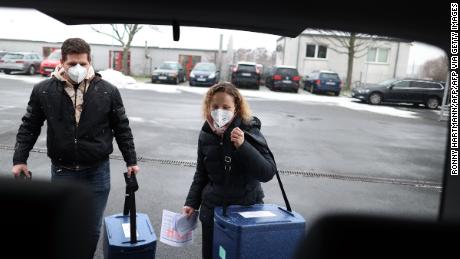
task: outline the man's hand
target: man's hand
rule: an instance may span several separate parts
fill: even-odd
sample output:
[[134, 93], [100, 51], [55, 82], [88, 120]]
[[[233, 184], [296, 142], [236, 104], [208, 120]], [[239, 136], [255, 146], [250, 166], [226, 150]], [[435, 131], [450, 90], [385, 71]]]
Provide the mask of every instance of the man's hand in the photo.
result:
[[231, 141], [237, 149], [243, 144], [244, 140], [244, 132], [239, 128], [237, 127], [233, 129], [231, 133]]
[[14, 166], [13, 165], [12, 172], [15, 177], [18, 176], [20, 176], [20, 173], [23, 172], [26, 174], [27, 178], [29, 178], [31, 177], [27, 166], [26, 164], [18, 164]]
[[191, 207], [187, 206], [184, 206], [182, 210], [182, 214], [184, 214], [188, 217], [192, 216], [195, 211], [195, 209]]
[[139, 166], [135, 165], [133, 166], [131, 166], [127, 167], [128, 177], [130, 177], [133, 172], [135, 176], [140, 170]]

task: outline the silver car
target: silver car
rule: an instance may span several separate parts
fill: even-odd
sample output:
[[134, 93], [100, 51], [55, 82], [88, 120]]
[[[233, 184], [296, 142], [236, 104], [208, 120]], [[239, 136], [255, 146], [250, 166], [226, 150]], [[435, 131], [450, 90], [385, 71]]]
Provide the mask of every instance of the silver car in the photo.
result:
[[26, 73], [32, 75], [38, 73], [39, 69], [42, 59], [41, 55], [36, 53], [24, 52], [9, 52], [0, 59], [0, 68], [5, 74], [9, 74], [12, 72], [17, 72]]

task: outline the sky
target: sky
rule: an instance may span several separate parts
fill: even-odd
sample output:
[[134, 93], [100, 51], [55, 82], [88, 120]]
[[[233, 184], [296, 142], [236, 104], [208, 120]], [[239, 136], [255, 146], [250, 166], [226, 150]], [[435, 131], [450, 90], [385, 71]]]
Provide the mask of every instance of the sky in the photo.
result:
[[[181, 27], [181, 33], [179, 43], [172, 40], [172, 26], [154, 26], [144, 25], [142, 30], [139, 31], [134, 38], [132, 45], [139, 46], [144, 46], [146, 41], [149, 46], [155, 46], [167, 48], [217, 49], [219, 48], [219, 43], [220, 35], [223, 34], [223, 49], [227, 48], [229, 37], [233, 38], [233, 49], [244, 48], [254, 49], [258, 47], [265, 47], [270, 51], [274, 51], [276, 47], [276, 41], [280, 36], [275, 35], [242, 31], [207, 28], [187, 27]], [[91, 28], [91, 25], [78, 25], [72, 26], [66, 25], [36, 10], [30, 9], [0, 8], [0, 38], [34, 40], [54, 42], [61, 42], [70, 37], [80, 37], [91, 43], [109, 44], [118, 45], [117, 41], [108, 36], [103, 35], [96, 32]], [[411, 47], [409, 56], [408, 67], [408, 71], [411, 71], [413, 66], [417, 67], [428, 60], [441, 56], [445, 53], [438, 48], [422, 43], [414, 42]], [[111, 33], [111, 28], [107, 25], [92, 25], [96, 28], [107, 33]]]

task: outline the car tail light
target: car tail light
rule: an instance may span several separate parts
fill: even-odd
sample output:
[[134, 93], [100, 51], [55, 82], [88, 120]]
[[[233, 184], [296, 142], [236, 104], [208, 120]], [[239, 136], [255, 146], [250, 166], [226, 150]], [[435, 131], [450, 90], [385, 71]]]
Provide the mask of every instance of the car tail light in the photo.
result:
[[281, 75], [274, 75], [273, 78], [273, 80], [281, 80], [282, 79]]
[[293, 81], [300, 81], [300, 77], [298, 76], [294, 76], [293, 79]]
[[321, 83], [321, 80], [315, 80], [315, 84], [318, 85], [322, 84]]
[[23, 61], [19, 60], [14, 63], [22, 64], [25, 62]]
[[236, 73], [237, 72], [237, 68], [235, 66], [233, 69], [233, 73]]

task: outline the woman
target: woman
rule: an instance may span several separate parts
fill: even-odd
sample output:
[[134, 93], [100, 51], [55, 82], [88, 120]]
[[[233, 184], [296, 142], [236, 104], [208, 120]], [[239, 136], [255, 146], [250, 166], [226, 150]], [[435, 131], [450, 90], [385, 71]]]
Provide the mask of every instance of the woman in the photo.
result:
[[196, 172], [183, 209], [184, 214], [191, 216], [196, 210], [200, 209], [200, 220], [202, 224], [202, 249], [203, 259], [212, 258], [214, 207], [228, 205], [250, 205], [263, 203], [264, 194], [260, 182], [266, 182], [272, 179], [276, 171], [276, 165], [270, 153], [265, 139], [260, 131], [261, 123], [256, 117], [252, 117], [247, 103], [236, 87], [229, 83], [219, 83], [210, 88], [205, 97], [203, 105], [203, 116], [206, 121], [202, 127], [198, 142], [198, 156]]

